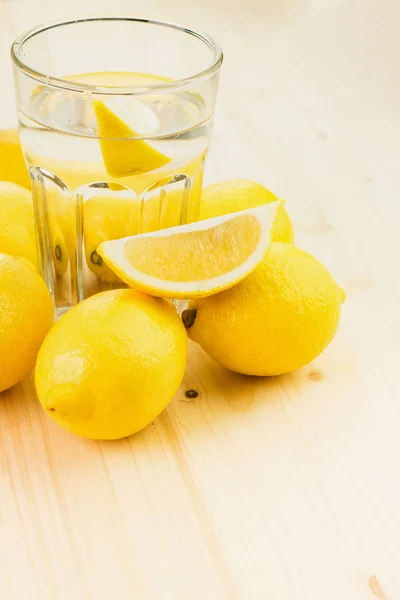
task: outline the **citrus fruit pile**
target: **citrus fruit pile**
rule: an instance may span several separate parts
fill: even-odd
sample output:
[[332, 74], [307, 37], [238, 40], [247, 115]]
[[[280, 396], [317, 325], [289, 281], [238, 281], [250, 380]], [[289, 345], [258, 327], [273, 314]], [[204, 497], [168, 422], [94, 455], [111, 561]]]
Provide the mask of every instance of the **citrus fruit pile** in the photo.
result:
[[[8, 132], [0, 136], [0, 155], [3, 142], [13, 144], [15, 156], [12, 167], [0, 175], [11, 182], [0, 182], [0, 218], [3, 225], [0, 236], [0, 392], [19, 382], [36, 363], [35, 381], [38, 398], [48, 415], [70, 432], [92, 439], [118, 439], [139, 431], [159, 415], [177, 392], [185, 373], [188, 338], [196, 342], [216, 361], [228, 369], [242, 374], [260, 376], [280, 375], [302, 367], [316, 358], [332, 340], [338, 328], [344, 293], [324, 266], [314, 257], [294, 245], [294, 229], [283, 202], [261, 184], [246, 180], [235, 180], [211, 185], [203, 190], [198, 220], [189, 224], [118, 239], [104, 239], [92, 225], [93, 250], [112, 281], [124, 281], [131, 289], [112, 290], [92, 296], [72, 309], [53, 326], [53, 303], [47, 288], [36, 270], [38, 264], [35, 247], [32, 201], [15, 137]], [[147, 161], [165, 162], [167, 158], [132, 145], [123, 159], [147, 169]], [[95, 107], [99, 118], [119, 134], [124, 122], [114, 118], [108, 107], [101, 104]], [[103, 158], [110, 172], [124, 167], [114, 147], [102, 144]], [[66, 228], [52, 243], [61, 249], [60, 257], [68, 254], [68, 237]], [[180, 316], [169, 299], [184, 299], [189, 302]], [[61, 258], [59, 268], [64, 268]]]

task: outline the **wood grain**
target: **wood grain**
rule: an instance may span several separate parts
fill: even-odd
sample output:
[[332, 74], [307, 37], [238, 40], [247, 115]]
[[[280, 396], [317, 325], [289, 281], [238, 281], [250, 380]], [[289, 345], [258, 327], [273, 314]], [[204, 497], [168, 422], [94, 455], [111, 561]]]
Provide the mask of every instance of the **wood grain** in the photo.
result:
[[[138, 435], [116, 443], [94, 443], [75, 438], [54, 425], [39, 408], [30, 377], [0, 397], [0, 598], [7, 600], [100, 600], [112, 597], [146, 600], [321, 600], [397, 600], [400, 596], [400, 386], [397, 374], [400, 356], [399, 202], [400, 81], [398, 28], [400, 5], [394, 0], [378, 3], [373, 0], [260, 0], [189, 3], [182, 0], [119, 0], [111, 4], [99, 1], [12, 0], [0, 3], [0, 71], [4, 84], [1, 100], [0, 127], [15, 121], [8, 48], [15, 34], [41, 21], [84, 13], [127, 12], [178, 21], [207, 30], [221, 41], [225, 51], [213, 148], [207, 168], [208, 181], [241, 176], [260, 180], [286, 199], [296, 227], [298, 243], [325, 262], [348, 293], [341, 328], [333, 344], [313, 365], [285, 377], [268, 379], [245, 378], [224, 371], [195, 346], [191, 346], [186, 378], [174, 401], [159, 419]], [[188, 388], [200, 392], [195, 399], [185, 397]]]

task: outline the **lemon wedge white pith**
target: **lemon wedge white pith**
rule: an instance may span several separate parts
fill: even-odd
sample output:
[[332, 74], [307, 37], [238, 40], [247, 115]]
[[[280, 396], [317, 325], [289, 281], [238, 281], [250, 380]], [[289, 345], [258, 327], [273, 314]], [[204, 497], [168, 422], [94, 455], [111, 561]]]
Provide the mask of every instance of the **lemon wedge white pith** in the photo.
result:
[[249, 274], [262, 259], [270, 244], [271, 232], [277, 212], [284, 202], [275, 202], [260, 207], [168, 229], [105, 242], [98, 247], [98, 253], [106, 263], [124, 282], [133, 287], [155, 296], [185, 299], [208, 296], [233, 286]]

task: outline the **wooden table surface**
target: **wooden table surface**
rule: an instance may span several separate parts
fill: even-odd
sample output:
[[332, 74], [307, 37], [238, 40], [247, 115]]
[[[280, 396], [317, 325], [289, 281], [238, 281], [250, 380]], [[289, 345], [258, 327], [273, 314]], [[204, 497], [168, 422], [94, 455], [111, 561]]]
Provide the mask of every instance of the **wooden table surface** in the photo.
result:
[[[15, 34], [41, 21], [84, 13], [127, 12], [181, 22], [209, 31], [224, 47], [226, 58], [222, 73], [213, 148], [207, 167], [208, 181], [234, 177], [258, 179], [284, 198], [295, 223], [298, 245], [316, 254], [328, 266], [347, 293], [340, 331], [329, 349], [311, 365], [288, 376], [268, 379], [246, 378], [224, 371], [193, 345], [185, 379], [174, 401], [156, 422], [138, 435], [115, 443], [96, 443], [75, 438], [54, 425], [39, 408], [30, 377], [0, 397], [0, 600], [101, 600], [110, 598], [144, 600], [392, 600], [400, 599], [400, 415], [400, 300], [399, 253], [400, 131], [399, 4], [397, 0], [204, 0], [194, 3], [181, 0], [125, 0], [119, 1], [0, 0], [0, 74], [2, 79], [0, 128], [14, 122], [12, 80], [8, 49]], [[199, 391], [199, 398], [188, 401], [183, 392], [193, 388]]]

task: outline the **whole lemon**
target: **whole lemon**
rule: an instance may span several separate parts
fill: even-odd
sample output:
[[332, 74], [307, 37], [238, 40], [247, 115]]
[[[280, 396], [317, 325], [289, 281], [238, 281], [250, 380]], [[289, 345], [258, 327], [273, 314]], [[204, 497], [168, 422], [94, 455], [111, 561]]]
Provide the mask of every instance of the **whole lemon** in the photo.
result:
[[[36, 245], [34, 212], [31, 192], [17, 184], [6, 181], [0, 181], [0, 252], [22, 257], [30, 261], [38, 270], [39, 266]], [[69, 260], [67, 247], [57, 221], [52, 212], [53, 206], [48, 211], [50, 237], [53, 263], [57, 274], [61, 275], [65, 272]], [[51, 205], [53, 197], [49, 194], [48, 200]]]
[[200, 344], [211, 357], [229, 369], [243, 374], [264, 376], [286, 373], [306, 365], [320, 354], [333, 338], [338, 327], [344, 294], [323, 265], [308, 253], [291, 245], [274, 242], [259, 266], [243, 281], [229, 290], [201, 300], [191, 302], [188, 309], [182, 313], [182, 317], [190, 338]]
[[54, 306], [50, 295], [44, 282], [29, 262], [23, 259], [0, 253], [0, 392], [10, 388], [21, 380], [33, 367], [41, 344], [53, 323]]
[[47, 225], [49, 236], [51, 252], [51, 258], [57, 275], [61, 276], [66, 272], [69, 265], [73, 268], [74, 264], [75, 240], [75, 234], [74, 213], [75, 207], [73, 199], [63, 195], [55, 188], [46, 190], [46, 207], [48, 219]]
[[34, 217], [31, 192], [13, 183], [0, 181], [0, 252], [16, 256], [20, 256], [28, 260], [36, 267], [38, 266], [36, 247]]
[[97, 251], [98, 246], [104, 241], [118, 239], [139, 233], [140, 202], [130, 197], [114, 197], [110, 195], [100, 195], [89, 198], [83, 205], [83, 223], [86, 259], [89, 269], [102, 280], [109, 283], [121, 281], [103, 261]]
[[[237, 179], [214, 184], [204, 188], [202, 195], [198, 220], [203, 220], [251, 208], [255, 208], [264, 204], [274, 202], [279, 199], [264, 186], [251, 180]], [[272, 234], [272, 241], [288, 243], [292, 244], [294, 241], [294, 229], [290, 218], [285, 208], [281, 207], [277, 215]]]
[[171, 303], [129, 289], [107, 291], [91, 297], [69, 311], [56, 325], [46, 338], [38, 357], [35, 378], [38, 397], [45, 411], [61, 426], [75, 434], [92, 439], [118, 439], [137, 432], [158, 416], [174, 396], [184, 375], [187, 352], [187, 335], [178, 315]]
[[30, 179], [28, 170], [24, 160], [19, 138], [18, 130], [14, 129], [0, 130], [0, 180], [13, 182], [28, 189], [31, 189]]

